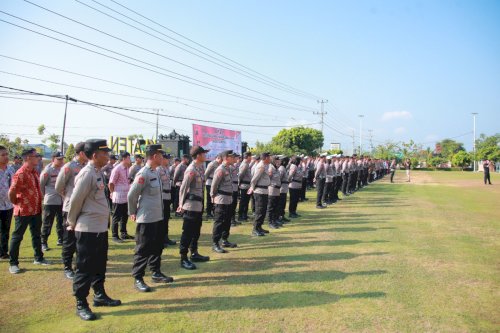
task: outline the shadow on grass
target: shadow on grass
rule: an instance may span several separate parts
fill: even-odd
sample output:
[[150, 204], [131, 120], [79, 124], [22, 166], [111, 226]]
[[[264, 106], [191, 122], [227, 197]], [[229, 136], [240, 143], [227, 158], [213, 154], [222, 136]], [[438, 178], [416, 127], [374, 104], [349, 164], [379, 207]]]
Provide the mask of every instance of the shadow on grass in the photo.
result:
[[[270, 309], [303, 308], [331, 304], [338, 302], [344, 299], [373, 299], [386, 297], [386, 293], [377, 291], [360, 293], [344, 294], [344, 295], [318, 291], [304, 291], [296, 292], [289, 291], [285, 292], [281, 292], [258, 295], [223, 297], [208, 297], [155, 300], [148, 300], [134, 301], [123, 305], [133, 305], [134, 309], [127, 309], [110, 312], [102, 315], [102, 317], [111, 316], [120, 316], [141, 315], [150, 313], [175, 312], [201, 312], [214, 310], [221, 311], [231, 311], [245, 309]], [[147, 305], [147, 309], [141, 308]]]

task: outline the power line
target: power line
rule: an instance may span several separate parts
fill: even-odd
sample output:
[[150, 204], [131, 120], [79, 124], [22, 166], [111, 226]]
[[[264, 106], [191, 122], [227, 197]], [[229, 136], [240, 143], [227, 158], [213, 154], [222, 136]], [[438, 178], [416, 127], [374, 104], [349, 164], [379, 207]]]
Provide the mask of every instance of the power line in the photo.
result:
[[115, 85], [129, 88], [145, 92], [151, 93], [183, 100], [201, 104], [211, 106], [218, 107], [226, 109], [254, 114], [263, 115], [269, 115], [265, 114], [243, 109], [218, 104], [210, 103], [194, 99], [186, 98], [168, 94], [157, 91], [142, 88], [127, 84], [117, 82], [105, 79], [84, 74], [63, 69], [21, 59], [1, 54], [0, 53], [0, 57], [2, 57], [16, 61], [48, 69], [65, 73], [98, 81], [108, 83]]
[[[238, 126], [252, 127], [273, 128], [277, 128], [296, 127], [294, 126], [286, 126], [264, 125], [246, 124], [226, 122], [214, 121], [188, 117], [171, 115], [167, 114], [158, 114], [161, 116], [170, 118], [187, 120], [219, 124]], [[75, 100], [79, 103], [88, 104], [86, 105], [103, 107], [117, 109], [143, 114], [156, 115], [156, 113], [138, 110], [117, 106], [115, 106], [97, 103], [76, 99]], [[0, 88], [9, 89], [11, 90], [30, 93], [34, 95], [44, 96], [62, 99], [66, 96], [58, 95], [53, 95], [37, 92], [30, 91], [16, 88], [4, 86], [0, 85]], [[315, 125], [318, 123], [312, 123], [310, 124], [304, 124], [300, 126], [306, 126]]]
[[182, 62], [174, 59], [165, 55], [141, 46], [137, 44], [111, 34], [104, 31], [95, 27], [91, 26], [47, 8], [27, 0], [23, 0], [26, 2], [41, 9], [75, 23], [102, 34], [119, 41], [135, 47], [139, 49], [155, 55], [167, 60], [171, 61], [177, 64], [199, 72], [206, 75], [236, 86], [244, 89], [269, 97], [276, 98], [256, 90], [223, 78]]
[[[177, 39], [163, 33], [116, 10], [97, 1], [93, 0], [92, 1], [97, 4], [138, 24], [164, 36], [180, 44], [196, 51], [219, 62], [231, 67], [229, 68], [172, 43], [139, 28], [129, 23], [123, 21], [113, 16], [87, 4], [78, 0], [74, 0], [79, 3], [133, 28], [180, 49], [186, 52], [227, 69], [258, 81], [262, 83], [266, 83], [278, 89], [281, 89], [294, 94], [312, 99], [318, 99], [318, 97], [312, 94], [305, 92], [273, 79], [267, 76], [249, 68], [214, 51], [159, 23], [113, 0], [114, 3], [139, 16], [195, 44], [215, 54], [220, 57], [240, 66], [245, 69], [239, 68], [223, 60], [217, 58], [205, 52], [187, 44]], [[250, 73], [252, 72], [257, 74], [257, 75]]]
[[[83, 40], [75, 37], [18, 17], [0, 10], [0, 12], [13, 17], [25, 22], [64, 36], [106, 51], [151, 67], [159, 69], [168, 73], [163, 73], [158, 71], [141, 65], [96, 51], [37, 31], [2, 19], [0, 21], [16, 27], [68, 45], [108, 58], [160, 75], [178, 80], [183, 82], [201, 87], [210, 90], [251, 101], [287, 109], [292, 109], [300, 111], [307, 111], [307, 107], [295, 103], [289, 102], [279, 98], [268, 95], [272, 98], [292, 105], [296, 105], [296, 107], [281, 104], [238, 92], [181, 74], [141, 60], [109, 49]], [[171, 73], [175, 75], [167, 74]], [[181, 76], [177, 77], [173, 75]]]

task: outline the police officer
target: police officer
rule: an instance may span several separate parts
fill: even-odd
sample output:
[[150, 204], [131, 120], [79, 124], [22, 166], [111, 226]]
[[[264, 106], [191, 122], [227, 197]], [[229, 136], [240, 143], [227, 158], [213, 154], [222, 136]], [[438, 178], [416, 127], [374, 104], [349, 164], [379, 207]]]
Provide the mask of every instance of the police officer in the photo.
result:
[[173, 282], [173, 278], [165, 275], [161, 272], [161, 256], [163, 248], [166, 227], [163, 218], [162, 182], [158, 170], [162, 163], [164, 152], [161, 145], [155, 144], [146, 146], [146, 156], [147, 160], [146, 164], [137, 174], [131, 187], [127, 197], [128, 201], [129, 213], [131, 220], [136, 222], [136, 243], [132, 273], [135, 280], [134, 285], [136, 289], [142, 292], [148, 292], [152, 290], [144, 281], [145, 270], [148, 265], [152, 273], [152, 281], [159, 283], [169, 283]]
[[[112, 201], [112, 227], [111, 225], [112, 233], [112, 242], [121, 243], [125, 240], [130, 239], [134, 239], [134, 237], [130, 236], [127, 231], [127, 222], [129, 217], [128, 212], [127, 196], [130, 188], [130, 177], [128, 173], [130, 166], [130, 155], [127, 151], [120, 153], [120, 163], [113, 167], [110, 176], [108, 185]], [[118, 233], [120, 228], [120, 236]]]
[[267, 212], [268, 224], [270, 229], [278, 229], [282, 224], [278, 220], [278, 214], [280, 206], [280, 195], [281, 183], [280, 174], [278, 170], [281, 163], [280, 156], [274, 156], [271, 158], [271, 162], [268, 167], [268, 173], [270, 180], [270, 184], [268, 188], [268, 203]]
[[64, 155], [60, 152], [56, 152], [52, 154], [52, 162], [45, 167], [40, 176], [40, 187], [43, 197], [43, 206], [41, 239], [43, 251], [49, 251], [48, 241], [54, 220], [56, 218], [57, 245], [62, 246], [63, 235], [62, 196], [56, 191], [55, 186], [56, 180], [64, 163]]
[[162, 185], [163, 212], [163, 220], [166, 228], [165, 232], [164, 243], [164, 247], [176, 245], [176, 241], [169, 239], [169, 224], [171, 208], [171, 200], [172, 188], [170, 168], [169, 163], [172, 155], [164, 153], [161, 167], [159, 169], [159, 174], [161, 179]]
[[231, 171], [231, 167], [234, 162], [235, 155], [232, 150], [226, 150], [221, 153], [222, 161], [221, 165], [215, 171], [210, 193], [214, 206], [214, 220], [212, 240], [213, 240], [213, 244], [212, 248], [214, 252], [221, 253], [226, 253], [227, 251], [220, 246], [220, 240], [223, 240], [222, 247], [236, 247], [236, 244], [229, 243], [228, 238], [230, 233], [231, 221], [231, 213], [233, 197], [233, 180]]
[[176, 209], [174, 205], [178, 202], [178, 193], [176, 193], [176, 187], [174, 182], [173, 181], [173, 175], [174, 177], [176, 167], [180, 164], [180, 158], [176, 158], [178, 157], [174, 158], [174, 162], [169, 168], [171, 180], [171, 189], [172, 187], [171, 194], [172, 208], [175, 214], [176, 213], [175, 211]]
[[243, 155], [243, 160], [239, 168], [238, 177], [238, 183], [240, 191], [240, 200], [238, 212], [238, 221], [244, 221], [248, 220], [248, 209], [249, 205], [250, 197], [247, 192], [250, 186], [251, 177], [251, 170], [250, 165], [252, 158], [251, 152], [245, 152]]
[[86, 300], [91, 286], [94, 290], [94, 306], [120, 306], [121, 301], [111, 299], [106, 293], [104, 287], [108, 248], [108, 228], [109, 208], [106, 200], [104, 179], [101, 169], [108, 163], [110, 150], [107, 145], [106, 140], [96, 139], [90, 139], [85, 142], [84, 149], [85, 154], [90, 161], [79, 173], [75, 179], [75, 186], [69, 202], [68, 219], [69, 228], [75, 231], [77, 252], [76, 261], [76, 272], [73, 281], [73, 293], [76, 298], [76, 313], [82, 320], [93, 320], [97, 318], [90, 308]]
[[303, 169], [300, 167], [301, 163], [301, 158], [297, 156], [297, 157], [292, 158], [291, 164], [289, 170], [288, 176], [290, 196], [289, 211], [289, 218], [297, 218], [301, 216], [297, 212], [297, 208], [298, 204], [301, 194], [302, 189]]
[[133, 165], [129, 167], [129, 178], [131, 184], [134, 181], [135, 177], [138, 172], [142, 167], [143, 161], [143, 156], [140, 154], [135, 154], [134, 157], [135, 161]]
[[207, 218], [212, 218], [214, 217], [213, 212], [214, 208], [213, 204], [212, 199], [210, 196], [211, 190], [211, 186], [213, 179], [215, 171], [219, 166], [222, 162], [222, 158], [219, 153], [214, 160], [209, 163], [205, 171], [206, 186], [207, 200], [206, 199], [207, 205], [206, 210]]
[[325, 167], [326, 155], [322, 154], [318, 162], [314, 176], [314, 181], [316, 185], [317, 193], [316, 208], [319, 209], [325, 208], [322, 201], [326, 178], [326, 165]]
[[229, 167], [232, 179], [232, 201], [230, 210], [231, 220], [231, 225], [236, 226], [242, 223], [236, 220], [236, 210], [238, 203], [239, 190], [238, 179], [239, 167], [241, 163], [239, 160], [241, 156], [238, 153], [234, 152], [234, 159], [233, 163]]
[[87, 163], [88, 159], [84, 151], [85, 142], [80, 142], [75, 145], [75, 155], [72, 161], [69, 162], [64, 165], [56, 180], [55, 187], [56, 190], [64, 199], [62, 211], [63, 211], [64, 226], [62, 254], [62, 259], [64, 267], [64, 273], [67, 279], [74, 279], [74, 272], [72, 263], [76, 248], [76, 239], [74, 230], [67, 228], [68, 224], [67, 219], [68, 215], [70, 198], [74, 188], [75, 178], [81, 170]]
[[[183, 216], [183, 229], [180, 244], [181, 267], [190, 270], [196, 269], [196, 265], [192, 262], [202, 262], [209, 261], [210, 257], [200, 255], [198, 251], [198, 242], [200, 235], [202, 225], [203, 203], [205, 181], [204, 176], [204, 163], [206, 160], [206, 153], [210, 151], [200, 146], [193, 146], [190, 152], [193, 161], [187, 168], [183, 176], [183, 180], [179, 189], [179, 206], [176, 211]], [[191, 254], [189, 261], [187, 254], [190, 248]]]
[[181, 162], [175, 169], [173, 181], [175, 187], [174, 187], [176, 194], [174, 201], [174, 210], [176, 211], [175, 215], [178, 217], [182, 216], [181, 215], [177, 210], [179, 206], [179, 195], [180, 187], [182, 183], [184, 176], [186, 170], [189, 164], [189, 155], [184, 154], [182, 157], [182, 161]]
[[333, 188], [333, 182], [334, 172], [332, 164], [332, 156], [327, 156], [326, 159], [326, 173], [325, 186], [323, 194], [323, 202], [324, 202], [328, 205], [332, 204], [333, 202], [333, 194], [332, 196]]
[[261, 237], [270, 232], [262, 228], [266, 215], [268, 203], [268, 188], [271, 183], [268, 172], [268, 168], [271, 160], [269, 152], [265, 152], [261, 154], [260, 162], [256, 166], [250, 183], [250, 187], [247, 193], [254, 196], [255, 202], [255, 212], [254, 225], [252, 235]]
[[285, 156], [281, 156], [281, 164], [278, 169], [280, 176], [280, 181], [281, 185], [280, 192], [280, 199], [278, 213], [278, 222], [283, 223], [290, 222], [290, 220], [286, 218], [285, 213], [287, 198], [289, 187], [288, 172], [288, 168], [289, 158]]
[[105, 190], [106, 198], [110, 211], [113, 209], [112, 204], [111, 195], [108, 184], [110, 179], [111, 173], [118, 159], [116, 155], [110, 155], [108, 163], [103, 167], [101, 171], [104, 177]]

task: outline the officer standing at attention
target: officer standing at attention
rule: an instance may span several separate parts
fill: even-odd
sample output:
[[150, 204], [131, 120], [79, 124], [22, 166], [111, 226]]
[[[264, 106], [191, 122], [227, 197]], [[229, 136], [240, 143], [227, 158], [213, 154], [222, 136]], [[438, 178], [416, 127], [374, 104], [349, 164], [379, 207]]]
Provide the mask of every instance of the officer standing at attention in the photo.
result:
[[61, 247], [63, 240], [63, 230], [62, 201], [61, 195], [56, 191], [55, 186], [56, 180], [64, 163], [64, 157], [61, 152], [56, 152], [52, 154], [52, 161], [42, 172], [40, 176], [40, 187], [43, 197], [42, 230], [41, 234], [42, 250], [47, 251], [49, 250], [48, 243], [48, 239], [50, 235], [54, 219], [56, 219], [56, 230], [58, 238], [57, 241], [57, 245]]
[[278, 212], [278, 222], [283, 223], [290, 222], [290, 220], [286, 218], [285, 213], [287, 198], [288, 193], [289, 189], [288, 171], [289, 169], [288, 165], [289, 161], [289, 157], [283, 156], [281, 158], [281, 164], [278, 169], [280, 176], [280, 181], [281, 185], [280, 192], [280, 200]]
[[222, 158], [219, 153], [214, 160], [209, 163], [205, 171], [206, 186], [207, 200], [206, 198], [207, 205], [206, 210], [207, 218], [212, 218], [214, 217], [213, 210], [214, 212], [214, 207], [212, 202], [212, 198], [210, 196], [211, 190], [211, 186], [213, 179], [215, 171], [219, 166], [222, 162]]
[[266, 152], [261, 154], [260, 162], [256, 166], [250, 183], [250, 187], [247, 193], [254, 196], [255, 202], [255, 212], [254, 225], [252, 235], [261, 237], [270, 232], [262, 228], [262, 226], [265, 220], [268, 203], [268, 188], [271, 183], [268, 172], [268, 168], [271, 160], [270, 153]]
[[129, 180], [131, 184], [134, 181], [135, 177], [138, 172], [143, 166], [143, 156], [139, 154], [135, 154], [134, 157], [135, 161], [133, 165], [131, 166], [130, 167], [128, 172], [129, 174]]
[[[180, 244], [181, 267], [190, 270], [196, 269], [196, 265], [191, 261], [198, 262], [205, 262], [211, 259], [207, 256], [203, 256], [198, 253], [198, 242], [200, 235], [202, 225], [203, 201], [205, 181], [204, 176], [204, 164], [206, 160], [206, 154], [210, 150], [206, 150], [200, 146], [193, 146], [190, 152], [194, 160], [186, 169], [182, 183], [179, 190], [179, 205], [177, 212], [183, 216], [183, 229]], [[187, 254], [190, 248], [191, 254], [189, 261]]]
[[[486, 185], [488, 181], [489, 185], [492, 185], [490, 175], [490, 166], [491, 162], [489, 160], [485, 160], [483, 163], [484, 180], [484, 184]], [[409, 178], [409, 171], [407, 171], [408, 175], [408, 180]]]
[[174, 205], [178, 202], [178, 192], [177, 194], [175, 188], [175, 184], [173, 181], [173, 175], [174, 177], [176, 167], [180, 164], [180, 159], [178, 158], [174, 158], [174, 163], [169, 167], [171, 182], [171, 189], [172, 187], [171, 194], [172, 208], [177, 216], [177, 214], [174, 209], [176, 209]]
[[62, 254], [62, 259], [64, 267], [64, 273], [67, 279], [74, 279], [74, 272], [72, 263], [76, 248], [76, 239], [74, 230], [67, 228], [68, 224], [67, 217], [68, 219], [69, 204], [70, 198], [73, 191], [75, 178], [81, 170], [87, 163], [88, 159], [84, 152], [85, 142], [80, 142], [75, 145], [75, 155], [72, 161], [67, 163], [63, 166], [62, 171], [58, 175], [55, 186], [56, 191], [64, 198], [63, 209], [64, 226]]
[[105, 188], [106, 200], [107, 200], [110, 211], [112, 210], [112, 204], [111, 197], [108, 184], [110, 179], [111, 173], [117, 161], [117, 159], [116, 155], [110, 155], [108, 163], [103, 167], [101, 171], [104, 177]]
[[314, 177], [314, 182], [316, 183], [317, 193], [316, 207], [317, 209], [321, 209], [325, 208], [322, 201], [326, 178], [326, 164], [325, 166], [326, 155], [322, 154], [324, 155], [321, 155], [317, 165], [316, 171]]
[[281, 225], [278, 220], [278, 215], [280, 207], [280, 193], [281, 185], [280, 174], [278, 169], [281, 164], [280, 156], [274, 156], [271, 158], [271, 162], [268, 167], [268, 173], [270, 180], [270, 184], [268, 188], [268, 200], [267, 215], [269, 227], [271, 229], [278, 229]]
[[298, 157], [292, 157], [291, 162], [288, 173], [289, 189], [290, 193], [289, 214], [289, 218], [297, 218], [301, 216], [297, 212], [297, 207], [301, 194], [302, 188], [303, 170], [300, 165], [301, 165], [301, 158], [297, 156]]
[[189, 164], [189, 155], [183, 155], [182, 158], [182, 162], [178, 165], [176, 166], [174, 174], [173, 182], [175, 186], [175, 190], [174, 209], [176, 211], [175, 215], [178, 217], [182, 216], [177, 210], [179, 206], [180, 208], [179, 201], [179, 195], [180, 187], [182, 183], [185, 173], [186, 170]]
[[[120, 163], [115, 166], [114, 167], [111, 172], [109, 182], [109, 189], [111, 194], [112, 204], [112, 240], [117, 243], [123, 243], [123, 240], [134, 239], [134, 237], [130, 236], [127, 231], [128, 211], [127, 197], [130, 187], [130, 178], [128, 172], [131, 163], [130, 159], [130, 155], [127, 151], [120, 153]], [[118, 233], [120, 227], [120, 236]]]
[[239, 168], [238, 177], [238, 183], [240, 191], [240, 201], [238, 211], [238, 221], [244, 221], [248, 220], [248, 209], [249, 205], [250, 197], [247, 193], [250, 186], [251, 176], [251, 171], [250, 164], [252, 157], [251, 152], [245, 152], [243, 155], [243, 160]]
[[142, 292], [148, 292], [152, 290], [144, 281], [145, 270], [148, 265], [152, 273], [152, 281], [159, 283], [169, 283], [173, 282], [173, 278], [164, 275], [161, 271], [161, 256], [164, 242], [166, 225], [163, 220], [162, 182], [158, 170], [162, 163], [164, 152], [161, 145], [155, 144], [146, 146], [146, 164], [137, 174], [128, 194], [128, 209], [131, 220], [136, 222], [136, 243], [132, 273], [135, 280], [134, 285], [136, 289]]
[[105, 166], [109, 159], [109, 149], [105, 140], [97, 139], [90, 139], [85, 142], [84, 151], [90, 162], [78, 173], [75, 179], [75, 186], [69, 202], [68, 219], [69, 229], [75, 231], [76, 241], [76, 272], [73, 281], [73, 293], [76, 298], [76, 313], [82, 320], [95, 320], [97, 316], [90, 310], [87, 299], [91, 285], [94, 291], [94, 306], [116, 306], [121, 305], [121, 301], [111, 299], [106, 293], [104, 287], [108, 248], [108, 231], [109, 209], [104, 191], [105, 185], [101, 168]]
[[159, 168], [159, 174], [161, 179], [162, 185], [163, 212], [163, 220], [166, 228], [165, 232], [164, 243], [164, 247], [176, 245], [176, 241], [171, 240], [169, 237], [169, 224], [171, 208], [171, 196], [172, 192], [171, 183], [171, 177], [169, 163], [172, 155], [164, 153], [161, 168]]
[[229, 167], [232, 179], [232, 200], [230, 212], [231, 218], [231, 225], [236, 226], [242, 223], [236, 220], [236, 210], [238, 203], [239, 187], [238, 183], [238, 179], [239, 167], [241, 163], [239, 160], [241, 156], [238, 153], [234, 152], [234, 159], [233, 163]]
[[220, 153], [223, 160], [220, 166], [215, 171], [210, 194], [215, 207], [214, 208], [214, 220], [212, 240], [213, 240], [213, 244], [212, 248], [214, 252], [221, 253], [226, 253], [227, 251], [220, 246], [220, 240], [223, 239], [223, 247], [236, 247], [236, 244], [229, 243], [228, 238], [230, 233], [231, 221], [231, 214], [233, 195], [233, 181], [230, 168], [234, 161], [234, 157], [235, 155], [231, 149]]

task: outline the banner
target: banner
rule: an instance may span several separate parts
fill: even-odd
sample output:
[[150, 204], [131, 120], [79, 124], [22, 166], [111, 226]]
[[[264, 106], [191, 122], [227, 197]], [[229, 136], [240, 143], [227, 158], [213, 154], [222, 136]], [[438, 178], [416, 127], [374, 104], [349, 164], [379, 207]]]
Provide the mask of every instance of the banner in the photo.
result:
[[211, 160], [215, 159], [216, 155], [226, 150], [232, 150], [241, 155], [241, 132], [230, 130], [205, 126], [193, 124], [193, 146], [198, 145], [206, 149], [210, 149], [210, 151], [207, 155], [207, 160]]

